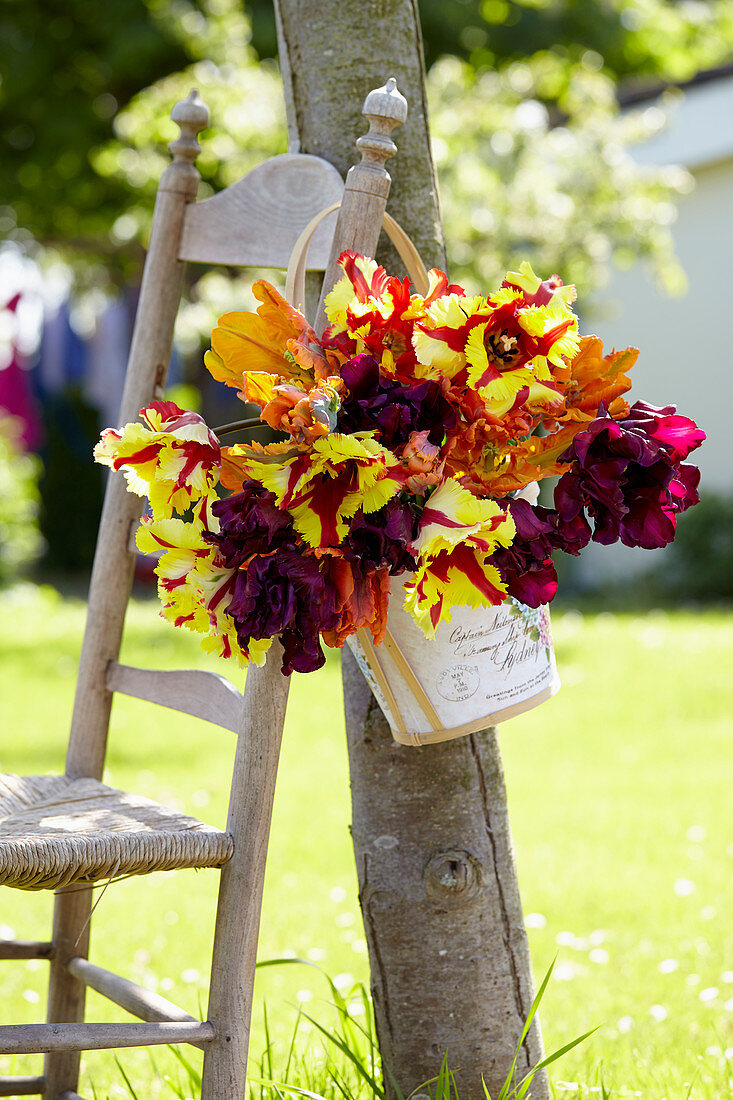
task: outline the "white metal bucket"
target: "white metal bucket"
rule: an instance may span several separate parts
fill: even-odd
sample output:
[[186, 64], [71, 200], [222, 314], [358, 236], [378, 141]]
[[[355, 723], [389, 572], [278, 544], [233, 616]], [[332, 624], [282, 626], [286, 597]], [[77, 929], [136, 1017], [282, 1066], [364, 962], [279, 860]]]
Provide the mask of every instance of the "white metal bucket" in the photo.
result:
[[347, 640], [398, 742], [411, 746], [433, 743], [473, 733], [525, 712], [550, 698], [559, 688], [547, 605], [534, 610], [511, 599], [498, 607], [474, 609], [463, 607], [454, 608], [451, 623], [440, 622], [433, 641], [426, 638], [404, 606], [403, 577], [393, 580], [389, 606], [387, 637], [382, 645], [375, 648], [367, 631], [362, 630]]

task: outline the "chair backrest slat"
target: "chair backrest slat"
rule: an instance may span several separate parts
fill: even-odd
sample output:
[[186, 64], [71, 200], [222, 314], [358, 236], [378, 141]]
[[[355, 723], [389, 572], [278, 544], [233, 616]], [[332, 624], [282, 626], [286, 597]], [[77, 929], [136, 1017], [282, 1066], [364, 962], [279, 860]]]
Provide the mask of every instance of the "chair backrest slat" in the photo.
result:
[[107, 668], [106, 683], [108, 690], [140, 699], [199, 718], [235, 733], [239, 731], [241, 725], [242, 695], [230, 681], [216, 673], [200, 670], [164, 670], [142, 669], [112, 661]]
[[[187, 206], [178, 258], [186, 261], [241, 266], [287, 268], [290, 255], [301, 230], [319, 210], [339, 200], [343, 191], [343, 181], [335, 167], [321, 158], [303, 154], [286, 154], [266, 160], [237, 182], [209, 199]], [[334, 215], [316, 234], [308, 257], [310, 269], [324, 270], [327, 264], [336, 220]]]

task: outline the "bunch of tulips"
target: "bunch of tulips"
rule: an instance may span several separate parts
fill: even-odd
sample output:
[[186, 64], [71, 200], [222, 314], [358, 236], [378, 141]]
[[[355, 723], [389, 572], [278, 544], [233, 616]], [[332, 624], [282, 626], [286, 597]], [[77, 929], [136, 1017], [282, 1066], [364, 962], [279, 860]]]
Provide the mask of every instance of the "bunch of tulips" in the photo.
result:
[[[558, 588], [552, 552], [576, 554], [591, 541], [657, 549], [674, 539], [677, 515], [698, 501], [699, 470], [684, 460], [706, 435], [671, 405], [661, 408], [624, 399], [637, 349], [605, 353], [597, 336], [580, 336], [573, 308], [575, 289], [554, 276], [542, 281], [525, 262], [489, 295], [470, 296], [434, 269], [426, 296], [411, 293], [409, 281], [390, 276], [371, 259], [346, 251], [339, 260], [343, 274], [326, 300], [327, 328], [320, 339], [303, 315], [264, 280], [254, 284], [258, 310], [221, 316], [204, 361], [211, 374], [260, 410], [260, 421], [281, 434], [278, 442], [223, 445], [201, 417], [164, 400], [141, 410], [142, 421], [104, 431], [94, 453], [98, 461], [124, 473], [131, 491], [149, 498], [149, 511], [136, 536], [140, 551], [158, 554], [158, 587], [165, 617], [200, 634], [205, 650], [261, 663], [275, 636], [283, 643], [283, 672], [316, 670], [325, 660], [322, 645], [340, 647], [358, 629], [368, 628], [377, 646], [385, 634], [391, 578], [403, 575], [405, 606], [429, 638], [456, 606], [490, 607], [510, 598], [535, 608], [550, 601]], [[553, 508], [533, 504], [532, 483], [556, 476]]]

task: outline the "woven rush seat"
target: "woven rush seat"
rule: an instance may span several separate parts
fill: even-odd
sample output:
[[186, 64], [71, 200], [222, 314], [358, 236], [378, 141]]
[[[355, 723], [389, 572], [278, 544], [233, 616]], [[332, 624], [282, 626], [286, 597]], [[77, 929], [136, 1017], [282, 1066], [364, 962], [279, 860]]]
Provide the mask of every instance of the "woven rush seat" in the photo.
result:
[[128, 794], [92, 779], [57, 776], [21, 776], [0, 774], [0, 884], [27, 889], [54, 889], [75, 884], [89, 884], [109, 878], [179, 868], [221, 867], [233, 854], [232, 836], [144, 797]]

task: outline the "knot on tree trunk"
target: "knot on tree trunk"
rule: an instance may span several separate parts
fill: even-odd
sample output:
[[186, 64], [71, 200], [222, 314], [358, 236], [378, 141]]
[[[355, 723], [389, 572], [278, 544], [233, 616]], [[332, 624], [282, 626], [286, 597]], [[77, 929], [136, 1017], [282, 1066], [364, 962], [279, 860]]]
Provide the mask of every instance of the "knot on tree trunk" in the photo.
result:
[[426, 865], [423, 874], [423, 879], [428, 897], [435, 901], [459, 904], [472, 900], [479, 893], [481, 885], [481, 873], [480, 862], [466, 850], [445, 850], [433, 856]]

